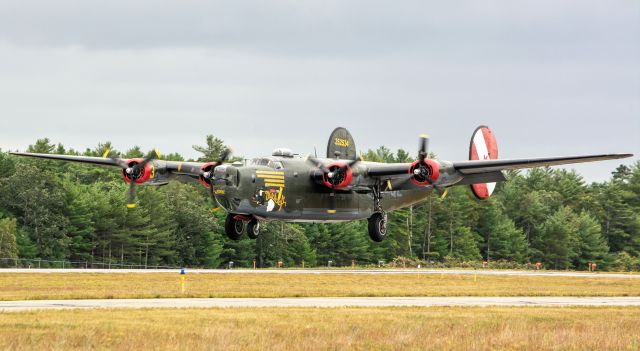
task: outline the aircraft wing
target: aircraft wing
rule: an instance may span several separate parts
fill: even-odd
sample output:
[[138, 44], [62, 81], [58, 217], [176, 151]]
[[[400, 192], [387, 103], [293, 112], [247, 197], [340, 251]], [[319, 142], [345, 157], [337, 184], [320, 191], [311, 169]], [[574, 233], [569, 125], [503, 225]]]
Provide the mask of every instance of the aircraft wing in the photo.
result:
[[367, 175], [371, 177], [380, 177], [397, 178], [406, 176], [407, 178], [411, 176], [408, 171], [412, 163], [395, 163], [391, 164], [383, 164], [367, 165]]
[[[127, 160], [119, 158], [101, 157], [77, 156], [70, 155], [48, 154], [31, 153], [9, 152], [13, 155], [36, 158], [61, 161], [98, 165], [101, 166], [109, 166], [123, 168], [127, 168]], [[201, 167], [205, 164], [198, 162], [188, 162], [166, 161], [153, 159], [149, 162], [160, 169], [176, 175], [182, 175], [197, 178], [201, 172]]]
[[54, 160], [73, 162], [92, 164], [98, 165], [120, 167], [125, 164], [125, 160], [116, 158], [102, 158], [98, 157], [78, 156], [67, 155], [51, 154], [26, 153], [14, 152], [10, 152], [11, 155], [30, 157]]
[[521, 169], [552, 166], [590, 162], [625, 158], [633, 156], [633, 154], [604, 154], [602, 155], [592, 155], [578, 156], [556, 157], [521, 159], [485, 160], [467, 161], [453, 162], [454, 169], [464, 175], [468, 175], [495, 172], [506, 170]]
[[[502, 171], [509, 170], [562, 165], [624, 158], [634, 156], [631, 154], [604, 154], [600, 155], [594, 155], [519, 159], [461, 161], [457, 162], [447, 163], [463, 178], [455, 183], [457, 185], [464, 185], [499, 182], [507, 180]], [[373, 164], [367, 165], [367, 175], [370, 177], [393, 181], [394, 188], [407, 184], [412, 175], [408, 172], [411, 166], [410, 162], [399, 164]]]

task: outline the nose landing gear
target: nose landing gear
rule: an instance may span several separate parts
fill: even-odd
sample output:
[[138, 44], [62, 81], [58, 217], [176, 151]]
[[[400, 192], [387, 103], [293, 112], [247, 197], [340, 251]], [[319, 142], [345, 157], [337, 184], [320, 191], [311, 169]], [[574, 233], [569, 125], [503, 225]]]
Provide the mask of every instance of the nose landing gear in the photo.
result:
[[260, 223], [255, 219], [251, 219], [247, 224], [247, 229], [246, 227], [248, 237], [251, 239], [257, 239], [260, 233]]
[[226, 218], [225, 223], [225, 232], [229, 239], [236, 241], [240, 240], [246, 227], [248, 237], [252, 239], [256, 239], [259, 235], [260, 231], [260, 225], [257, 219], [248, 216], [242, 215], [233, 214], [229, 213]]

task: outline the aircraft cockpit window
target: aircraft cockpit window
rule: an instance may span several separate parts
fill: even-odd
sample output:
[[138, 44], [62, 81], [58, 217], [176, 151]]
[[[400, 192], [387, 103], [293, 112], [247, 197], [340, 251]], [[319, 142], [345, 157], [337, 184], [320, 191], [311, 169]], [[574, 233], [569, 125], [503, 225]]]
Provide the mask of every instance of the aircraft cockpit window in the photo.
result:
[[270, 162], [270, 160], [266, 158], [256, 158], [252, 160], [251, 164], [257, 166], [269, 166]]
[[282, 170], [284, 168], [281, 162], [277, 161], [271, 161], [268, 166], [276, 170]]
[[283, 164], [279, 161], [273, 159], [267, 158], [256, 158], [251, 161], [251, 165], [258, 166], [265, 166], [276, 170], [280, 170], [284, 169]]

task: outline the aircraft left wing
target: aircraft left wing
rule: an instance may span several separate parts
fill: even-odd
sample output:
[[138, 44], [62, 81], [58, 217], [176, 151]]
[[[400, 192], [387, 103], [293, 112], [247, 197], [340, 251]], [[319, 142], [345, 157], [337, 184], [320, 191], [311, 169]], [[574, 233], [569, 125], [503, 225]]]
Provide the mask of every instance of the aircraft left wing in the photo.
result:
[[523, 169], [529, 168], [542, 167], [581, 163], [625, 158], [634, 156], [632, 154], [604, 154], [600, 155], [571, 156], [563, 157], [534, 158], [526, 159], [513, 159], [491, 160], [478, 160], [453, 162], [454, 169], [464, 175], [487, 173], [506, 170]]
[[505, 181], [506, 179], [502, 171], [509, 170], [553, 166], [624, 158], [634, 156], [630, 154], [601, 154], [595, 155], [538, 158], [520, 159], [488, 160], [477, 160], [453, 162], [432, 160], [425, 159], [425, 166], [427, 170], [427, 177], [417, 178], [421, 174], [413, 175], [414, 171], [420, 166], [415, 163], [387, 164], [366, 164], [366, 173], [369, 177], [389, 182], [396, 189], [407, 186], [427, 186], [432, 185], [436, 186], [471, 185], [477, 187], [481, 184], [486, 184]]

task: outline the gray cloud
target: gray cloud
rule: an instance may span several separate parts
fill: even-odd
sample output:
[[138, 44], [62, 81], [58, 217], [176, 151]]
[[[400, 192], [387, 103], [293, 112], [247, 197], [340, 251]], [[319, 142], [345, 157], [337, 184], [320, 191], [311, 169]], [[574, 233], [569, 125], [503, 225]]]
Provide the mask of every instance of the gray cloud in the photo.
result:
[[[443, 158], [462, 159], [467, 155], [468, 139], [476, 124], [488, 124], [496, 131], [503, 158], [605, 152], [640, 152], [640, 4], [634, 1], [524, 2], [501, 1], [448, 3], [408, 2], [313, 2], [258, 1], [250, 2], [160, 1], [134, 2], [37, 1], [25, 3], [0, 3], [0, 116], [0, 148], [23, 149], [38, 137], [46, 136], [78, 149], [94, 146], [97, 141], [112, 140], [121, 150], [136, 144], [195, 156], [190, 146], [203, 140], [205, 134], [214, 133], [234, 146], [238, 154], [255, 157], [283, 145], [304, 153], [323, 148], [330, 131], [339, 124], [350, 128], [362, 150], [383, 145], [415, 151], [417, 134], [427, 132], [433, 136], [432, 146]], [[577, 167], [590, 180], [606, 179], [616, 162]]]

